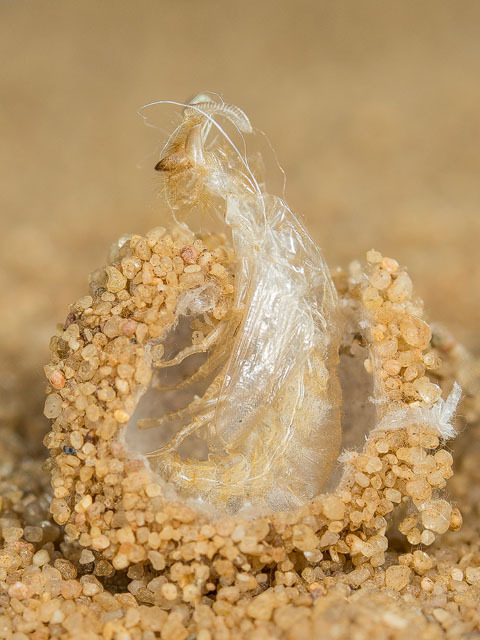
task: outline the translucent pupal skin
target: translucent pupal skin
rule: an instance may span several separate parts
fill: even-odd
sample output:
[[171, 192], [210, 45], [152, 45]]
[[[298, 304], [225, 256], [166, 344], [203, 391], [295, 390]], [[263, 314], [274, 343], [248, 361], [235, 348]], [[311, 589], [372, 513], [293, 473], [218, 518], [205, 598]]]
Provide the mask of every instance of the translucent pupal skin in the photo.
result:
[[336, 292], [321, 253], [300, 222], [281, 198], [265, 192], [250, 169], [247, 157], [242, 155], [217, 120], [224, 119], [240, 133], [251, 131], [248, 119], [238, 108], [218, 102], [185, 104], [184, 119], [167, 144], [157, 169], [165, 172], [167, 199], [177, 212], [204, 198], [214, 203], [215, 212], [230, 229], [236, 261], [233, 315], [240, 320], [233, 337], [230, 332], [226, 364], [215, 381], [215, 394], [208, 394], [208, 412], [205, 416], [206, 406], [199, 406], [198, 415], [211, 452], [207, 460], [181, 459], [174, 447], [167, 447], [150, 457], [151, 467], [171, 482], [182, 496], [192, 497], [235, 512], [252, 506], [280, 510], [300, 505], [318, 493], [327, 479], [341, 445], [340, 388], [337, 377], [338, 351], [342, 330]]

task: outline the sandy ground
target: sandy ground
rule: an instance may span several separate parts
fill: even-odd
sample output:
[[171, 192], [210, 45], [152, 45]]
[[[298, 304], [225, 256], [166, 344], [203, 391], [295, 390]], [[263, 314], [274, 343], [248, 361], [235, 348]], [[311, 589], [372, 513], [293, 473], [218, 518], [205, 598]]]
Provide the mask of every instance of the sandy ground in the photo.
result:
[[[0, 415], [32, 434], [28, 446], [39, 445], [47, 425], [41, 414], [44, 384], [42, 366], [48, 359], [48, 340], [67, 313], [69, 303], [85, 293], [88, 273], [103, 263], [110, 243], [125, 232], [143, 232], [164, 221], [158, 177], [153, 170], [164, 133], [146, 127], [135, 111], [143, 104], [160, 99], [187, 100], [201, 90], [215, 90], [247, 112], [255, 125], [267, 133], [287, 176], [287, 198], [292, 208], [301, 214], [332, 265], [345, 265], [373, 246], [407, 265], [432, 319], [442, 321], [474, 352], [480, 352], [480, 262], [477, 257], [480, 238], [480, 82], [480, 3], [474, 0], [440, 1], [345, 0], [340, 2], [298, 0], [226, 2], [176, 0], [26, 2], [22, 0], [0, 0]], [[174, 123], [166, 117], [165, 131]]]

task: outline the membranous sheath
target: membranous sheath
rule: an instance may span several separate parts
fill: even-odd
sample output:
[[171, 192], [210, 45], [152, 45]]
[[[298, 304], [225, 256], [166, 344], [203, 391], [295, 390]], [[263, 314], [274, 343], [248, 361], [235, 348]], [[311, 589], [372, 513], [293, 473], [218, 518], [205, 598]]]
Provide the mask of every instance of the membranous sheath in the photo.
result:
[[[181, 428], [169, 442], [147, 454], [152, 468], [174, 486], [180, 495], [208, 503], [219, 509], [235, 512], [252, 506], [280, 510], [300, 505], [318, 493], [328, 477], [341, 445], [340, 394], [337, 371], [341, 326], [336, 292], [320, 251], [299, 221], [280, 197], [267, 193], [251, 171], [247, 155], [242, 154], [224, 128], [225, 123], [237, 134], [250, 133], [252, 129], [248, 119], [239, 108], [215, 101], [194, 101], [184, 108], [183, 121], [171, 137], [156, 168], [164, 174], [167, 199], [178, 215], [186, 208], [207, 202], [220, 223], [230, 229], [235, 260], [234, 271], [235, 286], [229, 310], [213, 330], [209, 339], [195, 349], [209, 354], [199, 369], [207, 375], [216, 372], [208, 388], [186, 406], [165, 416], [151, 416], [137, 427], [161, 427], [169, 419], [185, 420]], [[178, 452], [178, 446], [195, 432], [206, 440], [209, 453], [205, 461], [191, 455], [184, 460]], [[188, 385], [188, 378], [175, 385], [178, 390]], [[196, 382], [199, 376], [193, 371], [189, 382]], [[170, 360], [177, 365], [184, 355]]]

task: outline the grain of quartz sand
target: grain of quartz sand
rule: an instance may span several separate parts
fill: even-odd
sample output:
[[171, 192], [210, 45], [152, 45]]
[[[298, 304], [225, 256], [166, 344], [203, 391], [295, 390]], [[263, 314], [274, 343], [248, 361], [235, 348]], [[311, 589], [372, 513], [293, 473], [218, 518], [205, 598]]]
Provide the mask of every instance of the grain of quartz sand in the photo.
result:
[[[110, 308], [127, 301], [125, 285], [129, 275], [111, 265], [106, 291], [79, 299], [53, 345], [56, 355], [46, 370], [51, 394], [60, 396], [63, 407], [74, 406], [83, 419], [72, 421], [78, 428], [53, 428], [46, 441], [52, 456], [44, 467], [53, 474], [53, 491], [41, 460], [26, 455], [26, 444], [15, 430], [24, 400], [20, 383], [7, 390], [9, 407], [0, 436], [0, 637], [13, 639], [74, 638], [197, 640], [240, 638], [408, 638], [414, 629], [419, 638], [479, 636], [480, 553], [479, 534], [478, 396], [468, 392], [463, 407], [471, 425], [458, 442], [462, 455], [448, 490], [466, 517], [463, 528], [434, 540], [437, 534], [459, 529], [462, 516], [442, 497], [432, 497], [451, 475], [452, 457], [431, 429], [414, 427], [379, 433], [369, 439], [362, 454], [352, 458], [349, 484], [334, 494], [316, 499], [298, 511], [252, 520], [225, 518], [212, 522], [179, 502], [169, 502], [144, 468], [133, 463], [117, 444], [116, 433], [125, 420], [119, 415], [99, 432], [84, 425], [109, 403], [112, 413], [128, 410], [122, 391], [123, 377], [103, 370], [101, 379], [120, 378], [112, 398], [90, 404], [90, 381], [77, 378], [107, 346], [122, 336], [97, 332], [93, 321], [88, 345], [88, 310], [105, 301]], [[390, 323], [383, 335], [373, 334], [371, 354], [382, 362], [381, 384], [393, 403], [413, 397], [428, 403], [437, 393], [433, 379], [442, 380], [429, 347], [430, 332], [409, 320], [401, 327]], [[398, 280], [393, 264], [371, 253], [369, 271], [370, 283], [354, 293], [368, 314], [385, 313], [387, 279]], [[444, 360], [445, 379], [457, 373], [458, 348], [444, 336], [437, 346]], [[389, 332], [418, 336], [418, 344], [401, 364]], [[140, 258], [142, 273], [155, 251], [147, 251], [148, 237], [133, 240], [146, 255]], [[436, 508], [397, 512], [413, 500]], [[69, 370], [65, 362], [76, 352], [88, 355]], [[138, 345], [150, 330], [148, 321], [145, 329], [134, 328]], [[54, 419], [58, 399], [48, 401], [47, 410]], [[96, 342], [103, 344], [96, 357], [87, 346]], [[97, 366], [116, 368], [126, 363], [103, 364]], [[386, 529], [392, 511], [394, 523]], [[89, 455], [94, 465], [84, 465]]]

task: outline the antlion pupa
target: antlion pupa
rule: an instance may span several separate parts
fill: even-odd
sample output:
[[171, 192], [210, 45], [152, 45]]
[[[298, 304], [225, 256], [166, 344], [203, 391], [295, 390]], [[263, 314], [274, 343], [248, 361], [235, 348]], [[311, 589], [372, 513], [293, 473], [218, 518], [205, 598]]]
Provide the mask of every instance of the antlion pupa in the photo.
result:
[[[185, 407], [152, 420], [140, 422], [138, 427], [160, 427], [170, 420], [185, 420], [185, 424], [166, 445], [147, 454], [150, 464], [184, 496], [196, 496], [206, 502], [236, 510], [252, 505], [277, 510], [298, 506], [318, 492], [327, 479], [341, 443], [340, 396], [337, 372], [341, 325], [336, 292], [320, 252], [283, 200], [266, 192], [219, 121], [226, 121], [241, 133], [253, 132], [247, 117], [238, 107], [197, 98], [184, 108], [183, 121], [170, 138], [155, 169], [166, 173], [166, 196], [178, 212], [207, 198], [218, 224], [230, 231], [235, 260], [231, 267], [235, 285], [228, 297], [213, 278], [179, 295], [177, 314], [203, 315], [210, 326], [204, 337], [160, 364], [161, 368], [177, 366], [194, 353], [209, 352], [206, 361], [189, 378], [181, 380], [175, 388], [182, 389], [215, 372], [209, 385]], [[195, 432], [206, 440], [209, 453], [206, 460], [180, 457], [178, 447]], [[223, 298], [226, 312], [219, 318], [214, 314], [215, 301]], [[216, 268], [208, 275], [223, 275]], [[186, 196], [178, 195], [182, 186]]]

